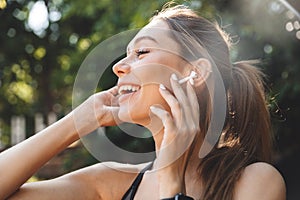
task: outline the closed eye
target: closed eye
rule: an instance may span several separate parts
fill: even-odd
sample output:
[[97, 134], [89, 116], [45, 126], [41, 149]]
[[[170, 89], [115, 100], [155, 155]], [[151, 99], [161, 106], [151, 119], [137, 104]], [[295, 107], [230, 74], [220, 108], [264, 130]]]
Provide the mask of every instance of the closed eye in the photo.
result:
[[135, 53], [138, 58], [142, 58], [140, 57], [143, 56], [145, 54], [149, 53], [150, 51], [151, 50], [143, 49], [137, 49], [135, 52]]

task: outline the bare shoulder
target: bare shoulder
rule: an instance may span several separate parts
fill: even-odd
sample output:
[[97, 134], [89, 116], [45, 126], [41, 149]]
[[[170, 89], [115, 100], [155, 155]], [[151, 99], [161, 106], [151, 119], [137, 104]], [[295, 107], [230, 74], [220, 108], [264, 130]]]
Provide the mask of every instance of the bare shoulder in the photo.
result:
[[83, 182], [91, 188], [93, 188], [102, 198], [100, 199], [120, 199], [127, 190], [137, 175], [147, 164], [147, 163], [140, 164], [136, 165], [129, 164], [125, 164], [113, 162], [105, 162], [96, 164], [73, 172], [62, 177], [62, 179], [70, 179], [68, 180]]
[[235, 188], [234, 199], [238, 200], [242, 199], [243, 200], [251, 199], [272, 200], [286, 200], [286, 192], [285, 183], [283, 178], [278, 170], [270, 164], [262, 162], [258, 162], [250, 165], [245, 168]]
[[124, 194], [127, 190], [138, 173], [146, 164], [137, 165], [133, 165], [113, 163], [102, 163], [84, 168], [70, 173], [54, 179], [24, 184], [21, 188], [12, 195], [9, 199], [16, 199], [29, 200], [41, 199], [41, 195], [44, 200], [57, 199], [94, 199], [104, 200], [117, 199], [121, 199]]

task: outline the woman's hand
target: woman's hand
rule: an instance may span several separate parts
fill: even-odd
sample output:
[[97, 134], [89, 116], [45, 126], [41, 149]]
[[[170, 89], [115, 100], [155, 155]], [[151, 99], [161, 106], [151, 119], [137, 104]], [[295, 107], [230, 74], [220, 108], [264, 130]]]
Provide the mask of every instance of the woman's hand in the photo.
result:
[[72, 112], [76, 129], [79, 135], [83, 136], [91, 132], [99, 127], [115, 125], [121, 121], [118, 118], [118, 112], [119, 108], [118, 101], [118, 96], [117, 98], [118, 90], [116, 86], [108, 90], [97, 93], [89, 97], [88, 99], [75, 109]]
[[171, 109], [171, 113], [163, 109], [156, 107], [151, 107], [151, 111], [161, 119], [164, 127], [164, 133], [157, 159], [157, 164], [160, 169], [158, 171], [158, 175], [160, 186], [160, 198], [166, 198], [171, 197], [180, 192], [185, 192], [184, 177], [187, 164], [189, 158], [189, 154], [193, 148], [192, 147], [195, 136], [200, 130], [199, 123], [200, 114], [198, 100], [193, 88], [189, 83], [187, 83], [186, 93], [178, 82], [178, 80], [175, 74], [173, 74], [171, 80], [171, 85], [174, 95], [162, 86], [160, 88], [160, 93], [166, 101]]
[[[111, 125], [117, 123], [118, 119], [116, 118], [118, 110], [117, 86], [113, 88], [93, 95], [65, 117], [54, 123], [37, 134], [5, 151], [0, 154], [0, 199], [5, 199], [16, 191], [42, 166], [58, 153], [65, 149], [69, 145], [78, 139], [79, 136], [87, 134], [100, 126]], [[30, 196], [31, 192], [27, 193], [26, 188], [22, 194]]]

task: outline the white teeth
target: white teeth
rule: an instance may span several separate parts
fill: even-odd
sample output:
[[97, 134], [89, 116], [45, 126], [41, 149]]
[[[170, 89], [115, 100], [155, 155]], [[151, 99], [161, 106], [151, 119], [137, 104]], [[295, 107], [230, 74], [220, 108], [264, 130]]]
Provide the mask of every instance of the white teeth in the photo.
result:
[[119, 87], [118, 92], [120, 94], [124, 94], [132, 92], [135, 92], [140, 89], [139, 88], [138, 86], [127, 85], [123, 85]]

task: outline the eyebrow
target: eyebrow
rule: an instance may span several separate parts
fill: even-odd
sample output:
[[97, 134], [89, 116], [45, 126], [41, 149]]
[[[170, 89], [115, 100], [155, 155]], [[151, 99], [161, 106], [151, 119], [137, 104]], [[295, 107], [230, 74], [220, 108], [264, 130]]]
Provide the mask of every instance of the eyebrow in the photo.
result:
[[156, 41], [153, 37], [149, 36], [142, 36], [138, 38], [134, 41], [134, 45], [135, 44], [141, 41], [142, 40], [150, 40], [156, 43], [158, 43], [157, 40]]
[[[157, 40], [150, 36], [140, 36], [142, 37], [137, 37], [139, 38], [135, 39], [134, 44], [135, 45], [142, 40], [150, 40], [158, 44]], [[127, 50], [129, 53], [130, 48], [128, 46]]]

